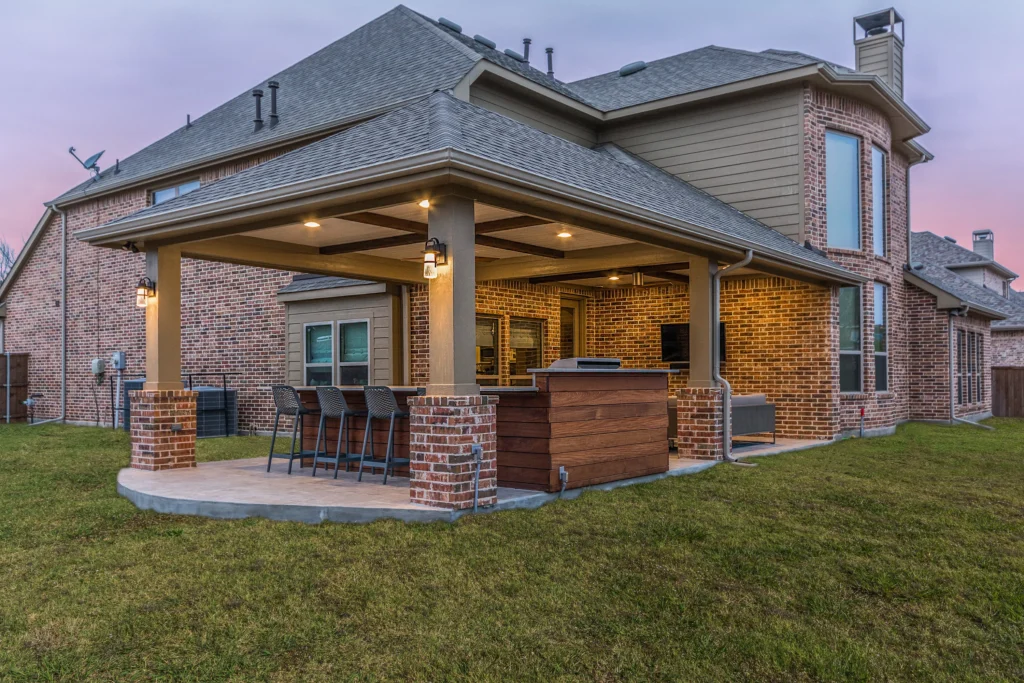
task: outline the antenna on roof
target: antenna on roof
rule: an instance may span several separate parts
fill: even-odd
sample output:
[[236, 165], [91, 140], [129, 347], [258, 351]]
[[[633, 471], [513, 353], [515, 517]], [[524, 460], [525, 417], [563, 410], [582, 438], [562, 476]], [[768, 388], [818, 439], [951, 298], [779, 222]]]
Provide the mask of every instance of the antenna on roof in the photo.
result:
[[94, 175], [94, 180], [98, 179], [100, 174], [100, 168], [97, 163], [103, 154], [105, 150], [95, 154], [83, 161], [77, 156], [76, 151], [74, 147], [70, 147], [68, 151], [86, 170], [92, 172]]

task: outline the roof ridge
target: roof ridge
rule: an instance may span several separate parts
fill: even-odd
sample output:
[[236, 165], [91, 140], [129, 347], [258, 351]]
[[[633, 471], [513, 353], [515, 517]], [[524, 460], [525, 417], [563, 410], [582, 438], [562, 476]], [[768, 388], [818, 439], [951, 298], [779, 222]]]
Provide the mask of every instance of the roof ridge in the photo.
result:
[[429, 109], [427, 119], [429, 130], [429, 143], [431, 147], [440, 149], [449, 148], [455, 148], [462, 140], [461, 124], [452, 104], [457, 99], [447, 91], [438, 90], [429, 96]]
[[[758, 52], [736, 48], [713, 45], [709, 45], [708, 47], [713, 49], [747, 55], [747, 56], [760, 57], [784, 64], [791, 65], [795, 68], [799, 65], [790, 60], [774, 55], [767, 54], [763, 51]], [[807, 55], [806, 56], [813, 59], [817, 62], [822, 62], [824, 61]]]
[[443, 30], [426, 16], [401, 4], [394, 9], [402, 11], [412, 18], [418, 23], [435, 33], [442, 36], [446, 41], [475, 62], [484, 59], [484, 56], [470, 48]]

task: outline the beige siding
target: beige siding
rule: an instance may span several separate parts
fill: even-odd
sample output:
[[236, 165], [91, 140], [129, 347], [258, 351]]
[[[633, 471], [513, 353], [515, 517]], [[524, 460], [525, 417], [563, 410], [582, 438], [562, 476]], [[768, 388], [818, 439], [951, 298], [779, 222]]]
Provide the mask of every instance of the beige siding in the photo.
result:
[[504, 92], [492, 84], [477, 82], [470, 89], [470, 102], [475, 105], [517, 120], [537, 129], [572, 141], [584, 146], [591, 147], [596, 143], [596, 130], [572, 118], [508, 92]]
[[695, 109], [638, 123], [611, 128], [601, 135], [601, 141], [615, 143], [717, 197], [792, 238], [799, 240], [801, 225], [800, 189], [800, 90], [790, 89]]
[[858, 42], [856, 46], [857, 60], [857, 70], [864, 73], [877, 75], [902, 96], [903, 88], [903, 49], [901, 44], [894, 36], [885, 36], [879, 38], [869, 39]]
[[303, 331], [306, 324], [344, 321], [349, 320], [368, 320], [370, 324], [370, 377], [372, 383], [383, 384], [401, 383], [402, 362], [400, 354], [396, 357], [395, 337], [400, 337], [395, 326], [401, 324], [400, 317], [395, 316], [395, 295], [383, 293], [358, 296], [288, 302], [286, 306], [287, 326], [287, 381], [295, 386], [306, 383], [303, 374], [304, 364]]

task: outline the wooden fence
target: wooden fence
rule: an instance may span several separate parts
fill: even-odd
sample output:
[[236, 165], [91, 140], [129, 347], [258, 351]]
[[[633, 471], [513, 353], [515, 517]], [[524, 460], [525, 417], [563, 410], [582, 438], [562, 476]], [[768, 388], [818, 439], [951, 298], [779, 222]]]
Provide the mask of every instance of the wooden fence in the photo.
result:
[[992, 367], [992, 397], [993, 415], [1000, 417], [1024, 417], [1024, 367]]
[[28, 398], [28, 354], [0, 354], [0, 422], [15, 421], [20, 421], [25, 418], [27, 409], [23, 402]]

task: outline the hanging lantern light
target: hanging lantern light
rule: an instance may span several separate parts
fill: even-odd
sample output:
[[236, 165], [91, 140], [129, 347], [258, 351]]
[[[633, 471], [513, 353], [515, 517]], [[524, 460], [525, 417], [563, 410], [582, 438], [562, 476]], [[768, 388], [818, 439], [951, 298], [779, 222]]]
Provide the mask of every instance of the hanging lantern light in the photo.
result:
[[427, 279], [435, 279], [437, 276], [437, 266], [447, 264], [446, 251], [446, 246], [436, 238], [429, 238], [426, 242], [423, 252], [424, 256], [424, 265], [423, 276]]
[[148, 277], [144, 277], [137, 283], [136, 294], [136, 305], [140, 308], [146, 308], [149, 298], [155, 297], [156, 291], [156, 286], [154, 281]]

